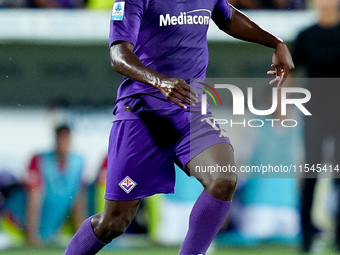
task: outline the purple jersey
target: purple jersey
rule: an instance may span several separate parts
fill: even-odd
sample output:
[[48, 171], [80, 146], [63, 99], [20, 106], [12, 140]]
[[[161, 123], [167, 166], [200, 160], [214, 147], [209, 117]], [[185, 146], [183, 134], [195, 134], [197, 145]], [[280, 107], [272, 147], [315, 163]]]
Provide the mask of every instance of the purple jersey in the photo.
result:
[[[184, 79], [188, 84], [192, 78], [204, 78], [206, 74], [206, 70], [208, 63], [207, 30], [209, 22], [214, 12], [223, 13], [226, 19], [230, 19], [230, 7], [226, 0], [120, 0], [116, 0], [113, 5], [112, 18], [110, 28], [110, 47], [114, 41], [126, 41], [134, 44], [134, 52], [145, 65], [156, 71], [169, 77], [178, 77]], [[138, 94], [148, 94], [155, 93], [156, 97], [164, 98], [158, 89], [146, 84], [125, 78], [118, 90], [117, 97], [117, 102], [125, 98]], [[167, 101], [160, 101], [160, 105], [153, 105], [153, 109], [166, 109], [170, 112], [170, 108], [179, 109], [177, 105]], [[116, 105], [115, 114], [120, 113]]]

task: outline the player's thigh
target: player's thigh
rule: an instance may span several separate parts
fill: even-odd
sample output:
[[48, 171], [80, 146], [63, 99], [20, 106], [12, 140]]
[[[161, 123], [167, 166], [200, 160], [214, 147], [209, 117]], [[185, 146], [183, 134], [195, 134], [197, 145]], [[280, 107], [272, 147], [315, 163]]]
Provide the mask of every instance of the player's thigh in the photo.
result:
[[226, 131], [222, 129], [219, 125], [213, 123], [214, 116], [210, 113], [206, 115], [202, 115], [198, 113], [183, 113], [190, 116], [183, 116], [190, 120], [190, 122], [186, 127], [186, 133], [175, 148], [175, 163], [179, 166], [190, 176], [196, 177], [203, 185], [208, 192], [215, 197], [222, 199], [229, 199], [235, 190], [237, 179], [237, 175], [230, 170], [235, 170], [235, 163], [233, 150], [229, 139], [226, 135]]
[[[186, 127], [186, 132], [184, 136], [176, 146], [175, 149], [175, 163], [184, 170], [188, 175], [193, 176], [199, 179], [203, 178], [203, 179], [207, 178], [205, 174], [201, 173], [205, 171], [198, 171], [201, 169], [212, 167], [222, 166], [226, 167], [235, 165], [233, 149], [229, 139], [226, 135], [226, 131], [222, 129], [219, 125], [213, 123], [214, 116], [210, 113], [206, 115], [202, 115], [198, 113], [183, 113], [189, 116], [185, 116], [183, 117], [189, 119], [189, 123]], [[211, 176], [213, 177], [224, 177], [229, 175], [228, 171], [222, 171], [218, 173]]]
[[200, 153], [190, 161], [187, 165], [187, 169], [190, 176], [193, 176], [200, 180], [203, 180], [215, 178], [224, 178], [233, 177], [236, 175], [231, 171], [235, 164], [234, 154], [232, 146], [228, 143], [220, 143], [212, 146], [208, 148]]
[[191, 176], [196, 177], [202, 184], [207, 192], [214, 197], [223, 200], [227, 201], [231, 200], [236, 188], [237, 180], [237, 175], [231, 169], [235, 168], [235, 163], [232, 146], [228, 143], [220, 143], [210, 147], [199, 154], [195, 157], [187, 164], [187, 168]]

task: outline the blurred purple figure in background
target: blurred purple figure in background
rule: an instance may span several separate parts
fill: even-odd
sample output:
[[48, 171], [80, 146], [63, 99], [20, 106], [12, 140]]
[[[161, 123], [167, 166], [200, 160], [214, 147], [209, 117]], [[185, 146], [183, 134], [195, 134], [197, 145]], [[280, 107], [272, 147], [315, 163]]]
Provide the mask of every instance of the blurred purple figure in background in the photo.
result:
[[85, 4], [85, 1], [83, 0], [29, 0], [31, 1], [31, 5], [32, 7], [45, 8], [83, 8]]
[[28, 0], [0, 0], [0, 8], [21, 8], [28, 7], [29, 5]]

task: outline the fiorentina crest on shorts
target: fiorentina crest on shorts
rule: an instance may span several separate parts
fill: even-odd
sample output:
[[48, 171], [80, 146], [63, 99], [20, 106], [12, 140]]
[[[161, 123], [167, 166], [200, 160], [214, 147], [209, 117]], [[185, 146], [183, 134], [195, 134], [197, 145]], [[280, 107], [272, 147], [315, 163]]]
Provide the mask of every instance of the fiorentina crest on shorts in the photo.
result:
[[127, 176], [118, 184], [128, 195], [132, 190], [137, 184], [137, 183], [132, 180], [129, 176]]

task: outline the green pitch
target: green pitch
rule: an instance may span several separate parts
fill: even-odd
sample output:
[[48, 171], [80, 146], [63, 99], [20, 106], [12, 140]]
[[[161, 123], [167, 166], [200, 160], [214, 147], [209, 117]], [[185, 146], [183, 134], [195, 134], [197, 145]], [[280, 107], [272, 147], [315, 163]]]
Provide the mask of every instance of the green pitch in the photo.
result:
[[[253, 248], [231, 248], [217, 249], [212, 255], [272, 255], [299, 255], [298, 251], [296, 247], [277, 246], [271, 245], [264, 246]], [[113, 250], [104, 250], [97, 254], [101, 255], [178, 255], [178, 248], [139, 248], [139, 249]], [[38, 248], [24, 247], [22, 248], [17, 248], [4, 251], [0, 251], [0, 254], [9, 255], [62, 255], [64, 250], [57, 248]], [[331, 250], [322, 252], [322, 255], [326, 255], [337, 254]]]

